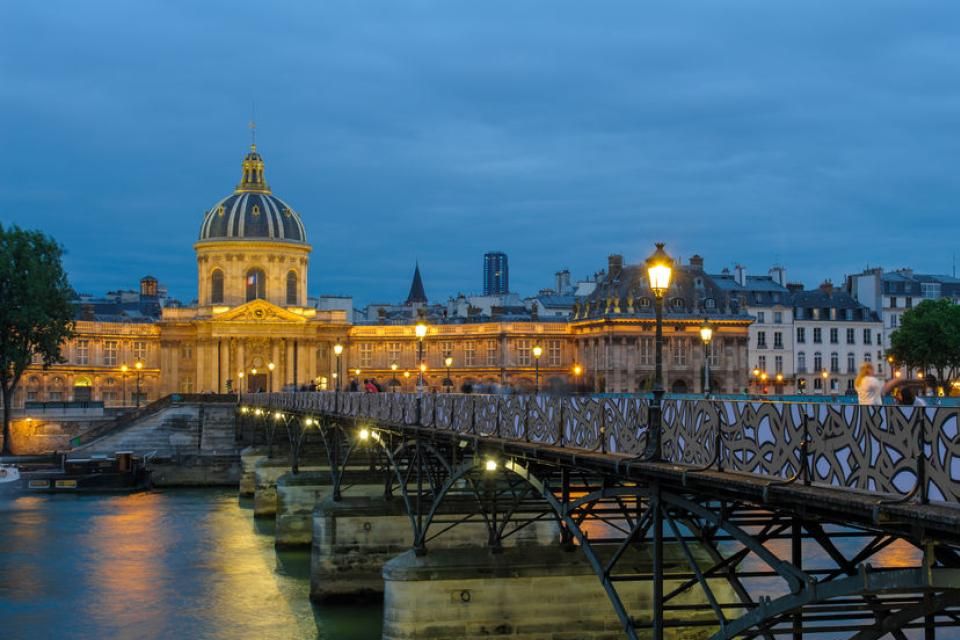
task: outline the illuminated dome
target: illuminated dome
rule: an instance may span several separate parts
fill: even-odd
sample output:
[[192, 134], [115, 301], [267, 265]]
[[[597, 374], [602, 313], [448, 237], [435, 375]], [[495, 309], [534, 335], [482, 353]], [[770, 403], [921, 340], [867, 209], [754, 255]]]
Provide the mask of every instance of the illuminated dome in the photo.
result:
[[234, 193], [220, 200], [204, 214], [199, 241], [234, 240], [267, 240], [306, 244], [306, 236], [304, 226], [298, 214], [281, 199], [273, 195], [264, 178], [264, 163], [254, 144], [242, 163], [242, 178]]

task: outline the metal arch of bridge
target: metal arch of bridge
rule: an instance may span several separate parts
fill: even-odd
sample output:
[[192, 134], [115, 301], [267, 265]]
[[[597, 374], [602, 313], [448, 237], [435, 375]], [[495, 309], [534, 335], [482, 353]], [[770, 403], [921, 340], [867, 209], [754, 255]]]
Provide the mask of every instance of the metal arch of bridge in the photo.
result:
[[[712, 614], [684, 624], [718, 627], [714, 638], [791, 636], [795, 638], [849, 632], [856, 638], [879, 637], [887, 632], [903, 639], [905, 629], [922, 628], [926, 638], [936, 637], [936, 630], [960, 625], [960, 571], [956, 553], [878, 529], [861, 528], [834, 532], [815, 519], [806, 520], [774, 509], [766, 511], [751, 503], [722, 502], [651, 483], [644, 485], [617, 477], [598, 477], [572, 469], [520, 458], [507, 459], [502, 468], [526, 482], [560, 522], [564, 533], [577, 540], [603, 585], [628, 637], [635, 638], [639, 629], [653, 627], [654, 637], [662, 637], [664, 628], [680, 624], [677, 615]], [[424, 551], [428, 532], [441, 504], [458, 481], [479, 473], [479, 461], [493, 443], [448, 431], [452, 443], [468, 443], [467, 459], [455, 467], [457, 446], [442, 450], [429, 445], [433, 459], [441, 461], [443, 483], [435, 473], [426, 491], [418, 483], [415, 504], [407, 495], [411, 469], [424, 463], [419, 453], [407, 460], [405, 475], [397, 453], [423, 447], [419, 440], [435, 437], [418, 430], [413, 440], [406, 440], [395, 451], [381, 443], [405, 499], [415, 533], [419, 553]], [[618, 582], [652, 579], [656, 613], [651, 619], [631, 615], [617, 592]], [[892, 544], [921, 546], [922, 565], [910, 569], [876, 562]], [[483, 500], [475, 477], [468, 483], [490, 532], [491, 547], [498, 545], [511, 514], [499, 519]], [[604, 562], [586, 526], [601, 521], [620, 533], [614, 555]], [[652, 549], [653, 569], [647, 573], [628, 573], [617, 568], [629, 548]], [[679, 547], [689, 568], [684, 572], [664, 572], [664, 539]], [[775, 596], [751, 597], [749, 581], [774, 578], [783, 582], [782, 592]], [[834, 566], [804, 570], [803, 563], [813, 546]], [[766, 546], [789, 540], [792, 558], [788, 561], [772, 555]], [[737, 599], [725, 602], [712, 584], [725, 581]], [[692, 590], [699, 590], [706, 602], [695, 606], [679, 601]], [[723, 459], [721, 442], [709, 458], [696, 461], [709, 466]], [[740, 568], [751, 557], [764, 568], [745, 571]], [[404, 432], [395, 428], [386, 430], [387, 438], [406, 438]], [[723, 413], [714, 413], [717, 434], [724, 428]], [[865, 544], [849, 549], [841, 543], [857, 538]], [[707, 553], [707, 563], [692, 550], [694, 543]], [[809, 416], [797, 422], [798, 430], [809, 430]], [[830, 424], [817, 423], [816, 433], [829, 432]], [[496, 433], [503, 436], [501, 416], [496, 416]], [[415, 410], [419, 423], [425, 415], [420, 402]], [[438, 426], [436, 402], [430, 422]], [[792, 478], [805, 468], [801, 461], [793, 471]], [[924, 418], [913, 417], [922, 428]], [[340, 424], [343, 435], [351, 428]], [[800, 451], [799, 460], [810, 459]], [[523, 497], [512, 502], [514, 510]], [[584, 494], [571, 501], [571, 494]], [[424, 515], [422, 505], [431, 505]]]

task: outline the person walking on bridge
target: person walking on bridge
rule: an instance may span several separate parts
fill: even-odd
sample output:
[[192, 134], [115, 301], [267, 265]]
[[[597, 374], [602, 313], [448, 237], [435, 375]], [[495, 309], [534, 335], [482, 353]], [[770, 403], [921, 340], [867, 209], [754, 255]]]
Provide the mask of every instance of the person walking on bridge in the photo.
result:
[[854, 385], [857, 392], [859, 404], [866, 405], [873, 405], [878, 406], [883, 404], [882, 396], [899, 383], [896, 379], [891, 379], [884, 384], [876, 377], [874, 368], [872, 364], [868, 362], [861, 366]]

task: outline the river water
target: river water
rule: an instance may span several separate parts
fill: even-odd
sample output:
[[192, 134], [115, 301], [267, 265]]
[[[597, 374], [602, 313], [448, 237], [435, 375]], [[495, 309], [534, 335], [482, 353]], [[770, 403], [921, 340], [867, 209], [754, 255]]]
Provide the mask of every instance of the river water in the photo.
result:
[[117, 640], [183, 638], [210, 639], [379, 639], [383, 612], [379, 605], [324, 607], [312, 606], [309, 599], [309, 551], [275, 552], [271, 523], [254, 522], [251, 510], [238, 504], [236, 489], [159, 491], [123, 496], [28, 496], [0, 500], [0, 638], [16, 640], [112, 638]]

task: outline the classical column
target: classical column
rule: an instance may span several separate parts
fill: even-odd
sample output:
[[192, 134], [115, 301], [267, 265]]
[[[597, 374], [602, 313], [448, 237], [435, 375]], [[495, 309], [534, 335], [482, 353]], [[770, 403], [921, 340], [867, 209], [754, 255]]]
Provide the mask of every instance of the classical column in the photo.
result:
[[268, 382], [271, 392], [276, 392], [282, 387], [282, 383], [280, 381], [282, 377], [282, 371], [280, 359], [280, 354], [279, 341], [275, 340], [271, 340], [271, 361], [275, 366], [272, 374], [268, 376], [269, 378]]
[[229, 340], [220, 339], [218, 343], [220, 351], [219, 370], [219, 378], [218, 393], [226, 393], [226, 379], [232, 379], [235, 377], [231, 374], [230, 367], [230, 344]]
[[294, 341], [286, 340], [285, 343], [285, 361], [284, 365], [285, 375], [285, 384], [292, 384], [295, 379], [293, 350]]
[[[236, 361], [234, 371], [232, 372], [233, 378], [241, 387], [242, 391], [240, 392], [245, 392], [246, 388], [244, 384], [247, 375], [244, 354], [244, 346], [242, 340], [238, 338], [236, 341]], [[239, 378], [238, 374], [240, 371], [244, 371], [244, 378]]]

